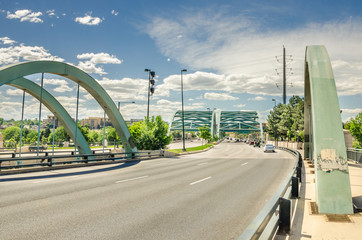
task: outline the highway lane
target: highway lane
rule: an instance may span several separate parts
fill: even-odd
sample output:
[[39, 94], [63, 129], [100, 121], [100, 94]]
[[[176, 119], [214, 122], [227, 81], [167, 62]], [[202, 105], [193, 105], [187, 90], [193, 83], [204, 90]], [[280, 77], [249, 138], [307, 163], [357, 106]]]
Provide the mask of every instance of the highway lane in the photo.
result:
[[236, 239], [263, 207], [277, 189], [294, 164], [290, 154], [280, 151], [276, 153], [263, 153], [261, 148], [254, 148], [245, 144], [224, 142], [218, 145], [210, 151], [173, 158], [153, 160], [123, 165], [121, 164], [7, 176], [0, 176], [0, 239], [205, 239]]

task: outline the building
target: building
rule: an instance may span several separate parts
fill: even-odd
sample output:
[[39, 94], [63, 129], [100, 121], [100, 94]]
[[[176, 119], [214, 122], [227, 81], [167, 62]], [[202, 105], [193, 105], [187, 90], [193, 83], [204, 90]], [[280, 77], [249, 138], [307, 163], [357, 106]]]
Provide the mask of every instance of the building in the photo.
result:
[[[90, 117], [87, 119], [83, 119], [80, 121], [80, 125], [84, 126], [85, 125], [89, 125], [89, 128], [92, 129], [99, 129], [103, 128], [104, 122], [104, 118], [100, 117]], [[105, 126], [112, 126], [112, 124], [109, 118], [105, 118]]]
[[55, 127], [56, 129], [59, 125], [58, 119], [56, 119], [57, 118], [53, 115], [51, 116], [47, 116], [47, 119], [43, 119], [41, 126], [41, 128], [47, 128], [45, 127], [49, 126], [49, 128], [53, 128], [54, 120], [55, 119]]

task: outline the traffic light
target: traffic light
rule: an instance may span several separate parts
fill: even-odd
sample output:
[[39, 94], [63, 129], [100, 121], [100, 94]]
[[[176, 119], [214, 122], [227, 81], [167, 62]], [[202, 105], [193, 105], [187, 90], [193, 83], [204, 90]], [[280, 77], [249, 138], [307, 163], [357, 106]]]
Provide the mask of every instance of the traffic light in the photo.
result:
[[155, 73], [154, 71], [150, 71], [151, 80], [150, 78], [149, 82], [150, 80], [150, 92], [152, 96], [155, 90], [154, 86], [155, 84], [155, 79], [154, 81]]

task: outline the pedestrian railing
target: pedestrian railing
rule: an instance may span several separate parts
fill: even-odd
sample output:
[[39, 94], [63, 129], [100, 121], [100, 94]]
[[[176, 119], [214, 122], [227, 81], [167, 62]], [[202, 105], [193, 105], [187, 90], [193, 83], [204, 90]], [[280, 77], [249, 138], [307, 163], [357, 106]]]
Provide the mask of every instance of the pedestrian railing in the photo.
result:
[[360, 163], [362, 163], [362, 149], [352, 148], [348, 149], [347, 150], [347, 156], [348, 160], [354, 161]]
[[277, 231], [281, 233], [289, 233], [291, 226], [292, 213], [297, 204], [292, 204], [292, 199], [295, 199], [299, 197], [299, 184], [301, 181], [302, 158], [299, 152], [291, 149], [280, 147], [277, 148], [288, 152], [294, 155], [296, 159], [294, 166], [278, 190], [268, 202], [254, 220], [252, 221], [239, 238], [239, 240], [260, 239], [271, 239], [275, 235]]
[[67, 151], [57, 152], [53, 156], [52, 152], [42, 152], [37, 156], [33, 156], [37, 153], [22, 153], [20, 158], [16, 153], [12, 153], [10, 158], [0, 157], [0, 171], [3, 169], [29, 168], [34, 167], [45, 166], [51, 167], [55, 165], [74, 164], [85, 164], [97, 162], [122, 162], [143, 160], [156, 157], [160, 157], [164, 155], [164, 150], [148, 151], [141, 151], [134, 153], [121, 153], [111, 152], [109, 148], [108, 152], [99, 152], [103, 150], [97, 150], [93, 151], [93, 154], [77, 154], [73, 151]]

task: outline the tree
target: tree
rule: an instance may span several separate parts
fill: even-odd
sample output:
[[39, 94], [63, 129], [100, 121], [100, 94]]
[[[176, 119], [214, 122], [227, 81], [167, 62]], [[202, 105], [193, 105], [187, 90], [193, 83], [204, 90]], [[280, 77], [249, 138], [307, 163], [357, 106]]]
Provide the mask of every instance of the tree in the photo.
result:
[[63, 126], [58, 127], [55, 131], [55, 142], [61, 142], [68, 141], [70, 140], [70, 136], [69, 135], [65, 130]]
[[266, 131], [272, 136], [276, 137], [280, 137], [283, 139], [287, 138], [290, 139], [301, 140], [300, 134], [304, 129], [304, 99], [298, 96], [294, 96], [290, 98], [288, 105], [279, 104], [273, 108], [267, 118], [268, 124]]
[[20, 140], [20, 128], [15, 126], [11, 126], [11, 127], [6, 128], [3, 133], [4, 141], [10, 141], [19, 142]]
[[99, 140], [100, 134], [96, 131], [90, 131], [88, 135], [89, 139], [89, 142], [98, 142]]
[[204, 125], [205, 126], [199, 127], [200, 135], [201, 138], [207, 140], [205, 141], [209, 141], [211, 138], [210, 128], [208, 126]]
[[359, 147], [361, 146], [362, 140], [362, 112], [361, 111], [356, 117], [349, 120], [345, 125], [345, 129], [349, 130], [352, 136], [356, 138], [358, 142]]
[[136, 145], [139, 150], [145, 150], [143, 149], [151, 150], [155, 150], [163, 148], [167, 145], [172, 142], [172, 136], [167, 136], [169, 126], [162, 120], [161, 116], [157, 116], [156, 118], [152, 117], [151, 120], [149, 118], [145, 118], [145, 120], [140, 122], [134, 123], [129, 128], [131, 134], [134, 139]]

